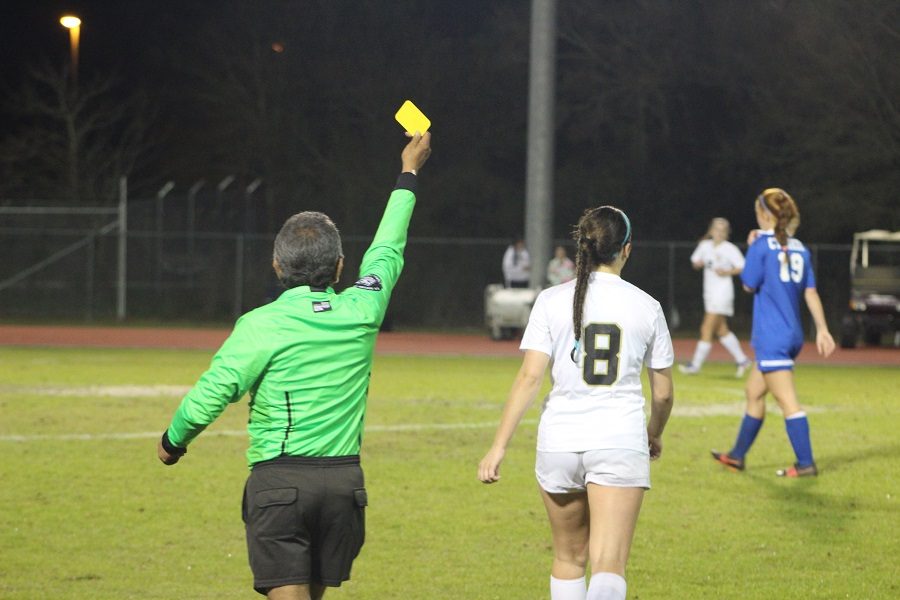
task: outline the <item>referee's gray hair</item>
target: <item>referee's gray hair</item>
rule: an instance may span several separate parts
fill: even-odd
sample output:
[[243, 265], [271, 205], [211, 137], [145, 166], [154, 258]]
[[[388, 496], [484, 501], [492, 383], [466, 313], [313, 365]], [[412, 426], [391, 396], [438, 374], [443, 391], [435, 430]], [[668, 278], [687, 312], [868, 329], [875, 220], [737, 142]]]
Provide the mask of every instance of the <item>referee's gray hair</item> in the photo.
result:
[[316, 287], [326, 287], [334, 282], [338, 260], [342, 257], [342, 248], [340, 235], [335, 225], [328, 216], [320, 212], [306, 211], [294, 215], [286, 221], [277, 235], [274, 244], [273, 257], [281, 272], [280, 281], [287, 289], [305, 285]]

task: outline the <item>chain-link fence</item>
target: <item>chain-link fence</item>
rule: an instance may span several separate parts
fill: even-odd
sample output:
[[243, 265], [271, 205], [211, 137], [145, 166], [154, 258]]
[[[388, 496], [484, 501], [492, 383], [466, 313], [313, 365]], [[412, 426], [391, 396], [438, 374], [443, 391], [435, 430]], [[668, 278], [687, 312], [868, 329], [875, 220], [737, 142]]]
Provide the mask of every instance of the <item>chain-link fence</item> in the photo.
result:
[[[280, 291], [271, 269], [273, 234], [131, 231], [127, 235], [127, 315], [130, 320], [204, 322], [225, 322], [276, 297]], [[81, 243], [75, 250], [0, 291], [0, 319], [108, 320], [116, 317], [118, 242], [116, 232], [87, 229], [0, 227], [0, 281], [5, 281], [60, 250]], [[388, 326], [403, 328], [454, 328], [483, 326], [484, 286], [502, 281], [500, 262], [508, 240], [450, 238], [428, 239], [411, 237], [407, 246], [405, 270], [394, 293], [388, 316]], [[673, 330], [696, 331], [702, 317], [702, 274], [693, 270], [688, 260], [696, 241], [657, 242], [638, 240], [623, 276], [658, 299], [665, 309]], [[815, 245], [811, 247], [820, 292], [831, 328], [836, 331], [848, 302], [850, 245]], [[338, 289], [351, 284], [370, 238], [344, 237], [346, 268]], [[733, 327], [740, 332], [749, 331], [752, 297], [737, 291]]]

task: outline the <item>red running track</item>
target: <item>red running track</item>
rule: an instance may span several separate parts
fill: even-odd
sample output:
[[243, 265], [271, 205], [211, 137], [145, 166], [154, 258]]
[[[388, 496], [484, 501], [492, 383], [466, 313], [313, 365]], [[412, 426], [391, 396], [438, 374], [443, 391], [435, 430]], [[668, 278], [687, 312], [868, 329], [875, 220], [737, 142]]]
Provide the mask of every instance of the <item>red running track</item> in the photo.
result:
[[[24, 326], [0, 325], [0, 345], [13, 346], [126, 348], [159, 348], [216, 350], [230, 333], [225, 329], [59, 326]], [[384, 332], [379, 335], [375, 351], [380, 354], [458, 355], [482, 356], [519, 356], [518, 341], [492, 341], [485, 335], [473, 334]], [[838, 348], [828, 360], [819, 357], [813, 344], [806, 343], [798, 360], [803, 363], [816, 364], [871, 365], [900, 366], [900, 348], [862, 348], [847, 350]], [[674, 343], [677, 361], [682, 362], [690, 360], [696, 341], [694, 339], [676, 339]], [[712, 361], [727, 361], [731, 358], [719, 344], [715, 344], [710, 355]], [[742, 340], [745, 351], [750, 352], [749, 342]]]

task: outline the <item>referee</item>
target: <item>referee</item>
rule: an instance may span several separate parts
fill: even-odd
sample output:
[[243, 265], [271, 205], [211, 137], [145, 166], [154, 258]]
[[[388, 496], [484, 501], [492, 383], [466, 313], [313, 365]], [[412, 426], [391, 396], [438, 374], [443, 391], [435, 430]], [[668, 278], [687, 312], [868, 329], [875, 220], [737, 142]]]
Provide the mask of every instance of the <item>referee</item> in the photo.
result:
[[173, 465], [184, 455], [190, 442], [221, 414], [227, 405], [250, 393], [247, 456], [251, 471], [245, 488], [242, 511], [255, 590], [273, 600], [313, 600], [322, 598], [326, 586], [336, 587], [350, 578], [351, 566], [364, 541], [364, 510], [367, 498], [359, 455], [375, 338], [402, 268], [408, 227], [416, 198], [416, 175], [430, 154], [430, 133], [413, 136], [401, 154], [402, 168], [373, 241], [362, 260], [359, 276], [353, 286], [337, 294], [331, 286], [340, 279], [344, 259], [338, 230], [325, 214], [305, 211], [288, 218], [274, 241], [273, 266], [286, 291], [276, 300], [241, 317], [203, 375], [182, 402], [158, 444], [158, 456], [165, 465]]

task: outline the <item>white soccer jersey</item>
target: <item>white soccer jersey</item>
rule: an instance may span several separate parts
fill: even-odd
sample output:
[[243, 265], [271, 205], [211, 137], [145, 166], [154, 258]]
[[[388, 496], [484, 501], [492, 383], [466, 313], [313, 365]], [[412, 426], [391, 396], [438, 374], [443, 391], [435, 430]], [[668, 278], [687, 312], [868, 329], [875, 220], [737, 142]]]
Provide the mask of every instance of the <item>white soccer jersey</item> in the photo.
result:
[[708, 239], [700, 242], [690, 257], [691, 263], [704, 262], [703, 296], [705, 311], [709, 313], [733, 316], [734, 289], [731, 275], [718, 275], [715, 270], [725, 270], [742, 269], [745, 263], [743, 255], [735, 245], [727, 241], [723, 241], [716, 246], [712, 240]]
[[672, 342], [660, 304], [642, 290], [613, 274], [595, 272], [590, 275], [584, 306], [582, 342], [574, 363], [570, 356], [575, 343], [572, 318], [575, 280], [549, 288], [539, 295], [533, 308], [520, 347], [524, 350], [537, 350], [551, 356], [552, 389], [545, 399], [538, 432], [538, 450], [548, 452], [576, 452], [605, 449], [629, 449], [648, 454], [641, 376], [642, 365], [656, 369], [670, 367], [674, 361]]

